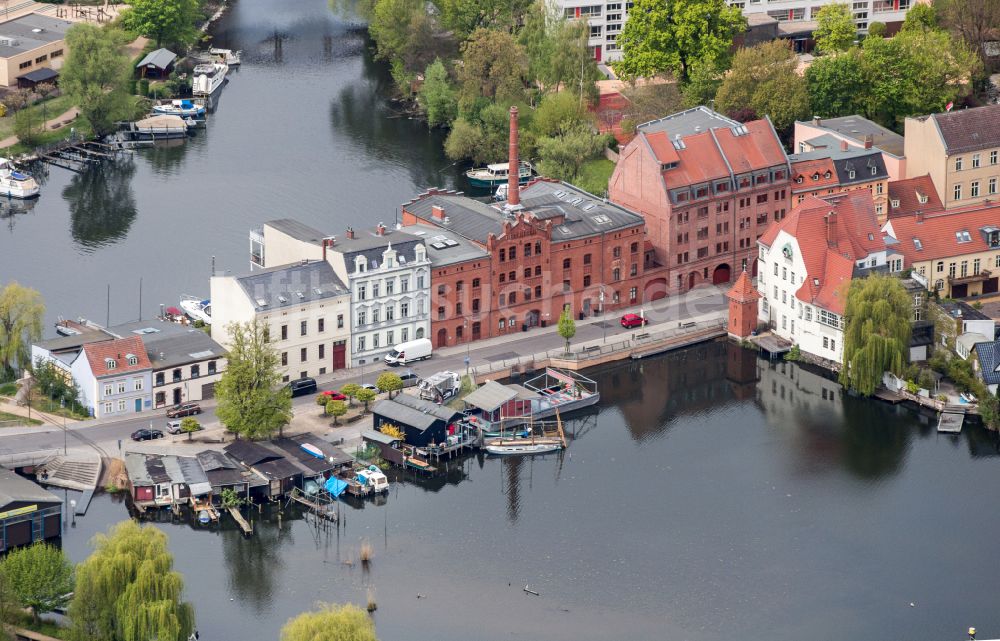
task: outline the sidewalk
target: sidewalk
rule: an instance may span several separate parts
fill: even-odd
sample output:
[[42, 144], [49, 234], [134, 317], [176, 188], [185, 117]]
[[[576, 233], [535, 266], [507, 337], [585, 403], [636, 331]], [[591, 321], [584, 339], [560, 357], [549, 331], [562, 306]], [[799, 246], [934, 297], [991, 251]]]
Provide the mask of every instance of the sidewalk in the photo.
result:
[[[45, 130], [55, 130], [71, 122], [79, 115], [79, 108], [73, 107], [54, 119], [48, 120], [45, 124]], [[11, 136], [0, 141], [0, 149], [14, 146], [20, 142], [18, 136]]]
[[[16, 415], [39, 420], [57, 425], [62, 424], [63, 418], [55, 415], [42, 412], [34, 409], [30, 409], [26, 406], [22, 407], [11, 401], [5, 398], [0, 400], [0, 411]], [[1, 434], [13, 434], [5, 429]], [[33, 433], [39, 431], [34, 428]]]

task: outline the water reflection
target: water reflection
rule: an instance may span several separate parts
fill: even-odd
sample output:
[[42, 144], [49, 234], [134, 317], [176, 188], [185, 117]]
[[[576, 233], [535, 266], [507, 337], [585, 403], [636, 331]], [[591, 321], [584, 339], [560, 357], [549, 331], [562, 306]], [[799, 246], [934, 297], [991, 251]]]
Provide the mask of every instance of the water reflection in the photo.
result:
[[91, 168], [74, 176], [62, 192], [63, 199], [68, 203], [71, 220], [71, 233], [76, 242], [89, 252], [124, 238], [137, 214], [136, 202], [131, 182], [136, 170], [134, 162], [129, 158]]
[[39, 198], [34, 198], [26, 200], [7, 198], [0, 198], [0, 223], [7, 227], [8, 231], [13, 232], [17, 216], [26, 214], [33, 211]]
[[198, 135], [193, 137], [169, 139], [155, 142], [153, 145], [142, 150], [141, 156], [158, 175], [176, 175], [180, 172], [181, 164], [188, 152], [189, 145], [197, 147], [204, 145], [207, 138], [202, 131]]
[[[279, 527], [278, 515], [280, 511], [269, 507], [258, 513], [252, 509], [249, 516], [254, 525], [253, 535], [246, 539], [238, 529], [225, 529], [221, 531], [222, 553], [228, 576], [229, 595], [259, 611], [269, 611], [273, 606], [276, 589], [283, 564], [282, 557], [293, 552], [289, 549], [295, 541], [290, 524], [285, 522]], [[286, 521], [286, 515], [282, 515], [282, 521]]]

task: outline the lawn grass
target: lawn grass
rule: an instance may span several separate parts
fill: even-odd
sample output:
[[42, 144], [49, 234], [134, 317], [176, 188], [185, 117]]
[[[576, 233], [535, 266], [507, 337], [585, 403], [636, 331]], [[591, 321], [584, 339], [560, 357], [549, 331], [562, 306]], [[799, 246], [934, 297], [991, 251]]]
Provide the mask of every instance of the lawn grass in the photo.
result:
[[[67, 111], [73, 106], [72, 100], [66, 95], [46, 99], [26, 108], [21, 111], [27, 111], [32, 113], [34, 118], [40, 121], [44, 118], [46, 120], [50, 120], [57, 117]], [[13, 112], [0, 119], [0, 139], [6, 138], [14, 134], [14, 122], [15, 118]]]
[[43, 619], [36, 623], [30, 613], [19, 611], [14, 611], [8, 617], [8, 623], [19, 628], [31, 630], [38, 633], [59, 639], [69, 639], [69, 630], [51, 621]]
[[0, 384], [0, 396], [12, 397], [17, 393], [18, 385], [14, 382], [8, 382], [6, 383]]
[[605, 158], [597, 158], [587, 161], [582, 165], [575, 181], [575, 185], [597, 196], [605, 196], [608, 189], [608, 183], [615, 166], [613, 162]]
[[13, 424], [34, 426], [42, 424], [42, 421], [34, 419], [28, 419], [25, 417], [5, 412], [0, 411], [0, 425], [4, 425], [13, 426]]

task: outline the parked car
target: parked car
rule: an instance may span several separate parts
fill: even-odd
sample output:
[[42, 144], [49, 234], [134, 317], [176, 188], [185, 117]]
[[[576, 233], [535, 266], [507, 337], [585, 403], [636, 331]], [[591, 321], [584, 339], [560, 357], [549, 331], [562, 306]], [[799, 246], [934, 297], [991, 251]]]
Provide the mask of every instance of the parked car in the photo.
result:
[[648, 324], [648, 319], [645, 318], [637, 314], [629, 313], [623, 316], [620, 322], [622, 327], [627, 328], [631, 328], [640, 327]]
[[203, 411], [197, 403], [183, 403], [174, 406], [167, 410], [166, 414], [168, 418], [179, 418], [199, 414]]
[[292, 381], [288, 384], [292, 397], [296, 397], [316, 393], [318, 389], [315, 379], [311, 378], [301, 378]]
[[333, 400], [346, 401], [348, 400], [346, 396], [338, 391], [334, 390], [324, 390], [321, 394], [326, 397], [327, 401]]
[[[398, 374], [402, 382], [402, 386], [404, 389], [418, 385], [420, 381], [419, 376], [410, 369], [405, 372], [398, 373]], [[376, 389], [381, 392], [386, 390]]]
[[131, 435], [131, 439], [135, 441], [141, 441], [159, 439], [165, 437], [162, 431], [155, 429], [146, 429], [141, 429], [134, 431]]
[[[177, 420], [168, 421], [166, 427], [166, 431], [171, 434], [174, 435], [180, 434], [182, 432], [181, 427], [181, 421]], [[199, 424], [197, 430], [194, 431], [199, 431], [204, 429], [204, 426]]]
[[364, 383], [359, 385], [361, 388], [371, 390], [377, 393], [380, 391], [376, 385], [369, 383]]

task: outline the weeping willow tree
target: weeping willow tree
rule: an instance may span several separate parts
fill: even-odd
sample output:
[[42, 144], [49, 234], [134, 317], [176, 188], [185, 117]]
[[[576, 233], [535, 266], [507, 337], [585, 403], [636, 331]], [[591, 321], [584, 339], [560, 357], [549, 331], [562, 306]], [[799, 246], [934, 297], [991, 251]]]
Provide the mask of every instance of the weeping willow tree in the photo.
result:
[[107, 535], [98, 535], [94, 540], [95, 552], [77, 568], [75, 593], [69, 609], [73, 638], [79, 641], [97, 639], [104, 641], [186, 641], [193, 629], [194, 614], [191, 604], [181, 601], [183, 582], [181, 575], [172, 569], [173, 559], [167, 548], [167, 536], [153, 527], [141, 527], [131, 521], [124, 521], [112, 527]]
[[885, 370], [900, 374], [907, 361], [911, 331], [910, 319], [912, 312], [912, 301], [897, 278], [888, 276], [874, 275], [869, 277], [853, 280], [848, 291], [845, 320], [843, 368], [840, 374], [840, 382], [864, 395], [872, 395], [879, 383]]
[[359, 607], [349, 604], [343, 606], [331, 604], [318, 604], [318, 610], [303, 613], [287, 622], [281, 630], [281, 641], [377, 641], [374, 624], [368, 614]]

